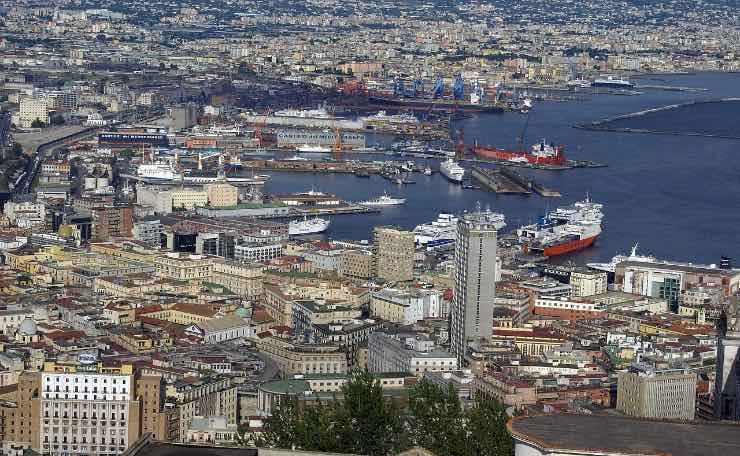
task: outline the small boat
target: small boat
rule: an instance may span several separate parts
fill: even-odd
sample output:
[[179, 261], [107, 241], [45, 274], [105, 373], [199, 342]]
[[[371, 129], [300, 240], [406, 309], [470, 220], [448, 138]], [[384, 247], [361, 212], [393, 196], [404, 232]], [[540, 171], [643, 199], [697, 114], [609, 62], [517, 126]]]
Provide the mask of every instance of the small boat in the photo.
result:
[[431, 176], [432, 175], [432, 171], [431, 167], [427, 166], [426, 166], [423, 171], [423, 174], [427, 176]]
[[405, 204], [406, 200], [405, 198], [396, 198], [389, 196], [385, 191], [384, 194], [376, 198], [369, 200], [364, 201], [359, 203], [360, 205], [369, 206], [388, 206], [401, 205]]

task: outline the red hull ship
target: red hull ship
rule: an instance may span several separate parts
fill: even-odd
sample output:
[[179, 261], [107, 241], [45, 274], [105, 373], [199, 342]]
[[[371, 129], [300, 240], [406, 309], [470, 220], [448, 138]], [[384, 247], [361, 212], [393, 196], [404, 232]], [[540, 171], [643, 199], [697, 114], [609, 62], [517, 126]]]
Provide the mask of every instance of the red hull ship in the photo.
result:
[[579, 239], [564, 243], [563, 244], [545, 247], [543, 252], [544, 256], [551, 257], [581, 250], [591, 246], [598, 236], [594, 236], [586, 239]]
[[526, 163], [546, 165], [567, 165], [566, 158], [561, 147], [547, 144], [543, 142], [533, 145], [531, 152], [523, 151], [509, 151], [498, 149], [494, 147], [475, 145], [473, 147], [473, 153], [480, 158], [518, 163]]

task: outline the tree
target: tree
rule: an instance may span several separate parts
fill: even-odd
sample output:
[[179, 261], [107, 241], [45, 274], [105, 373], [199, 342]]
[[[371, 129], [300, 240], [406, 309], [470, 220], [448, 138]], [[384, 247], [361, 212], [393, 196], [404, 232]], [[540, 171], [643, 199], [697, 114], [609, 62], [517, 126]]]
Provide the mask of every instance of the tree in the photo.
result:
[[373, 455], [383, 455], [393, 452], [399, 452], [409, 447], [404, 424], [399, 411], [385, 402], [380, 381], [368, 371], [361, 371], [353, 374], [343, 388], [343, 399], [336, 409], [335, 420], [336, 424], [335, 429], [339, 443], [339, 452]]
[[440, 456], [455, 455], [460, 454], [466, 443], [463, 413], [457, 390], [451, 385], [446, 388], [440, 387], [426, 380], [422, 380], [415, 386], [410, 395], [409, 414], [408, 418], [410, 434], [415, 445], [425, 448]]
[[23, 149], [20, 143], [16, 142], [14, 142], [12, 147], [11, 148], [11, 152], [14, 157], [18, 157], [23, 154]]
[[65, 124], [65, 120], [63, 116], [58, 114], [55, 115], [50, 118], [50, 124], [53, 125], [58, 126], [63, 125]]
[[300, 419], [297, 401], [295, 397], [287, 396], [273, 409], [273, 413], [264, 423], [265, 431], [262, 436], [260, 444], [270, 447], [289, 449], [295, 447], [297, 443], [297, 430]]
[[39, 118], [37, 118], [32, 122], [31, 127], [34, 128], [43, 128], [45, 125], [44, 121], [43, 123]]
[[467, 454], [471, 456], [477, 455], [496, 456], [510, 456], [514, 454], [513, 441], [506, 427], [508, 416], [504, 406], [499, 402], [479, 395], [474, 406], [466, 413], [468, 425], [469, 436], [467, 440], [468, 450]]

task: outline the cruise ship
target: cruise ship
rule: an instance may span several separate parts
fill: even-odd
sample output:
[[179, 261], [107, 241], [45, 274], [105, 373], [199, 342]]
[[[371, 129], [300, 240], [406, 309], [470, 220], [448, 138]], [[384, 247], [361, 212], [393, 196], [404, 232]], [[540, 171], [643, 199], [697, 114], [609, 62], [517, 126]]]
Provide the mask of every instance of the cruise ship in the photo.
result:
[[401, 205], [405, 204], [406, 200], [405, 198], [395, 198], [388, 195], [385, 191], [384, 194], [376, 198], [369, 200], [364, 201], [359, 203], [360, 205], [369, 206], [390, 206]]
[[330, 225], [330, 220], [322, 218], [317, 217], [309, 219], [305, 218], [302, 220], [294, 220], [289, 222], [289, 235], [294, 236], [316, 234], [326, 231]]
[[[440, 245], [456, 241], [458, 217], [447, 213], [439, 213], [437, 220], [417, 226], [413, 229], [416, 245], [427, 246]], [[489, 220], [493, 221], [495, 227], [499, 230], [506, 226], [504, 214], [494, 213], [487, 209], [486, 213], [489, 217]]]
[[332, 117], [328, 111], [324, 109], [311, 109], [305, 110], [287, 109], [274, 112], [273, 115], [277, 117], [292, 117], [308, 119], [331, 119]]
[[585, 249], [593, 244], [602, 231], [601, 223], [603, 216], [602, 209], [604, 205], [592, 202], [588, 197], [583, 201], [579, 201], [568, 207], [562, 207], [550, 212], [541, 218], [537, 223], [523, 226], [517, 229], [517, 236], [524, 252], [548, 257], [560, 255]]
[[176, 172], [170, 162], [159, 161], [158, 162], [147, 164], [142, 164], [137, 167], [137, 175], [142, 178], [152, 181], [177, 181], [182, 179], [182, 174]]
[[314, 145], [304, 144], [297, 147], [296, 150], [297, 152], [308, 153], [327, 153], [332, 152], [330, 148], [318, 145]]
[[440, 163], [440, 170], [441, 174], [445, 176], [449, 180], [456, 183], [461, 183], [463, 179], [465, 173], [465, 169], [460, 166], [457, 162], [450, 158]]
[[653, 256], [647, 255], [641, 255], [637, 253], [638, 244], [635, 244], [632, 248], [629, 255], [619, 254], [613, 257], [609, 263], [587, 263], [587, 267], [609, 273], [615, 273], [617, 265], [622, 262], [627, 261], [649, 263], [653, 263], [658, 260]]
[[623, 89], [629, 89], [634, 88], [634, 84], [625, 79], [616, 77], [612, 75], [607, 75], [596, 79], [591, 83], [592, 87], [597, 87]]

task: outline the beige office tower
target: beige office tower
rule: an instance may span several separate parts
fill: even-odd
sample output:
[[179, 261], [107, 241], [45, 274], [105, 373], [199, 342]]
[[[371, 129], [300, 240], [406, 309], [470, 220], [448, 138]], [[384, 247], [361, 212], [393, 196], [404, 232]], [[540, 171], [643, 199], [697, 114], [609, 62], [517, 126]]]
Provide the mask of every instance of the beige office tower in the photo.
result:
[[454, 297], [451, 313], [450, 333], [451, 351], [458, 359], [458, 364], [462, 367], [468, 343], [492, 337], [493, 311], [495, 303], [495, 288], [497, 244], [496, 222], [491, 212], [477, 212], [463, 215], [458, 222], [455, 252], [455, 280]]
[[391, 227], [376, 227], [374, 230], [374, 253], [375, 275], [378, 277], [390, 282], [409, 281], [413, 280], [414, 264], [414, 232], [406, 231]]

